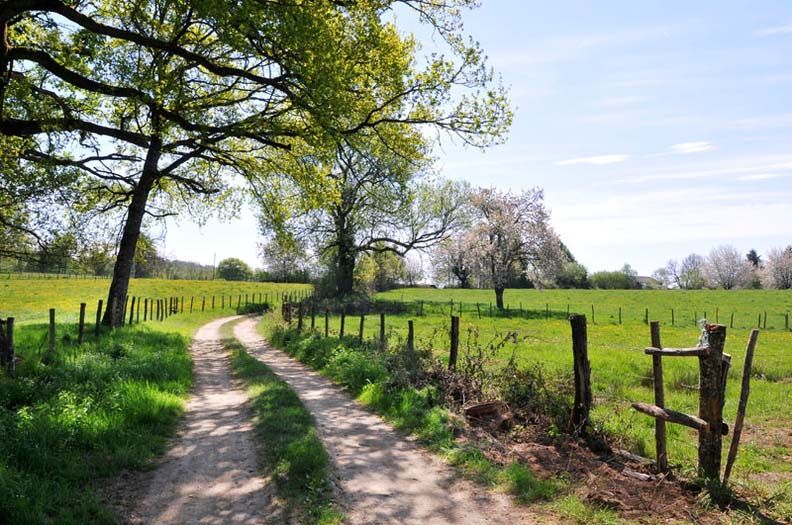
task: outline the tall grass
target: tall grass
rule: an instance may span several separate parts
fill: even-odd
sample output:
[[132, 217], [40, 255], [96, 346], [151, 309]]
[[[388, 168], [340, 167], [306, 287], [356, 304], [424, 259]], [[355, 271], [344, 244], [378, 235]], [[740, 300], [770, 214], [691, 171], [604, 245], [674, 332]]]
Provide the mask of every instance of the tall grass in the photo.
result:
[[162, 452], [182, 411], [183, 401], [191, 385], [191, 362], [188, 350], [189, 339], [177, 333], [160, 333], [145, 327], [121, 329], [77, 346], [68, 334], [71, 327], [57, 327], [68, 336], [59, 340], [55, 359], [46, 365], [41, 362], [43, 326], [25, 325], [17, 331], [17, 350], [21, 358], [15, 379], [0, 377], [0, 516], [8, 523], [111, 523], [116, 520], [94, 491], [95, 481], [124, 469], [146, 469], [152, 458]]

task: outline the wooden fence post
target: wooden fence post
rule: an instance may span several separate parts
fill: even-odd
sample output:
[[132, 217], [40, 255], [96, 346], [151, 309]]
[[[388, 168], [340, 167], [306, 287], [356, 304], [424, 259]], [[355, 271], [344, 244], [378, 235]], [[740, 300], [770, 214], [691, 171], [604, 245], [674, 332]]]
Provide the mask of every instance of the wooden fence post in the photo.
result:
[[345, 327], [345, 309], [342, 309], [341, 313], [340, 324], [340, 328], [339, 337], [342, 338], [344, 337]]
[[101, 298], [98, 302], [96, 317], [95, 326], [95, 336], [99, 336], [101, 323], [101, 317], [103, 305], [103, 301]]
[[191, 296], [190, 306], [189, 313], [192, 314], [193, 312], [194, 300], [194, 296]]
[[303, 327], [303, 303], [299, 301], [298, 306], [298, 325], [297, 327], [298, 331], [302, 331]]
[[14, 335], [14, 323], [15, 319], [12, 317], [6, 318], [6, 342], [6, 364], [8, 375], [13, 378], [15, 375], [15, 358]]
[[572, 422], [577, 432], [584, 432], [589, 420], [589, 413], [592, 402], [592, 395], [590, 379], [590, 365], [587, 353], [587, 333], [586, 316], [578, 314], [570, 315], [570, 322], [572, 333], [574, 368], [575, 397], [572, 415]]
[[379, 339], [381, 348], [385, 348], [385, 313], [381, 311], [380, 316], [380, 330]]
[[211, 309], [214, 310], [215, 308], [215, 297], [216, 296], [212, 295], [211, 304]]
[[82, 345], [84, 337], [85, 319], [86, 307], [86, 303], [81, 303], [80, 306], [79, 322], [78, 327], [78, 345]]
[[148, 298], [145, 298], [144, 301], [144, 322], [146, 322], [148, 317], [148, 310], [149, 302]]
[[201, 311], [204, 312], [205, 310], [206, 299], [204, 295], [202, 298], [202, 302]]
[[141, 299], [139, 296], [137, 299], [136, 322], [136, 324], [139, 324], [140, 322], [140, 315]]
[[46, 357], [46, 362], [50, 362], [54, 358], [56, 350], [55, 312], [55, 308], [49, 308], [49, 330], [48, 349], [48, 353]]
[[329, 310], [327, 307], [325, 310], [325, 316], [324, 331], [325, 337], [329, 337]]
[[671, 325], [674, 326], [675, 322], [675, 315], [673, 307], [671, 310]]
[[[311, 325], [310, 327], [312, 332], [314, 331], [315, 327], [315, 305], [312, 303], [310, 307], [311, 321]], [[266, 300], [263, 304], [267, 304]]]
[[479, 319], [481, 319], [481, 314], [480, 305], [477, 301], [476, 305], [477, 313]]
[[707, 427], [700, 430], [699, 437], [698, 457], [699, 463], [699, 475], [706, 479], [720, 481], [720, 474], [722, 443], [722, 414], [724, 394], [722, 373], [723, 359], [723, 351], [726, 335], [726, 326], [712, 324], [707, 326], [709, 352], [705, 355], [699, 357], [700, 363], [700, 384], [699, 417], [708, 423]]
[[362, 343], [363, 342], [364, 334], [365, 314], [361, 314], [360, 318], [359, 331], [358, 338], [360, 343]]
[[645, 324], [648, 325], [649, 323], [649, 312], [648, 308], [645, 308]]
[[619, 323], [621, 326], [622, 322], [622, 307], [620, 306], [618, 310], [618, 315]]
[[414, 320], [408, 320], [408, 324], [407, 347], [407, 351], [413, 351], [415, 347], [414, 346]]
[[450, 348], [449, 361], [449, 370], [455, 371], [458, 357], [459, 341], [459, 316], [451, 316]]
[[732, 312], [731, 315], [730, 324], [730, 328], [734, 328], [734, 312]]
[[131, 303], [129, 319], [128, 324], [132, 326], [134, 319], [134, 313], [136, 305], [136, 297], [134, 296], [133, 295]]
[[[663, 472], [668, 472], [668, 462], [665, 421], [659, 418], [655, 418], [655, 425], [656, 453], [658, 471]], [[661, 355], [652, 354], [653, 372], [653, 380], [655, 400], [655, 405], [661, 408], [665, 408], [664, 395], [664, 385], [662, 361]], [[653, 320], [650, 324], [651, 345], [655, 348], [662, 349], [660, 334], [660, 323]]]
[[126, 324], [126, 314], [128, 309], [129, 303], [129, 296], [125, 295], [120, 314], [120, 325], [123, 326]]
[[180, 313], [184, 313], [184, 296], [181, 296], [180, 307]]
[[592, 322], [592, 324], [595, 324], [595, 311], [593, 303], [591, 306]]

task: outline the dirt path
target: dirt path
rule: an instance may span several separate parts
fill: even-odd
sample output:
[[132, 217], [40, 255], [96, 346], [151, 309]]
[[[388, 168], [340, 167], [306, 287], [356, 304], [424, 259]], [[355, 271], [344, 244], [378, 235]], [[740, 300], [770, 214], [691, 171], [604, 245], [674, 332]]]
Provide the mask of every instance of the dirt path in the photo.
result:
[[158, 466], [143, 482], [142, 498], [132, 511], [129, 521], [133, 523], [158, 524], [258, 524], [272, 520], [280, 521], [272, 487], [257, 474], [256, 453], [252, 434], [251, 415], [245, 405], [247, 398], [245, 392], [233, 381], [219, 331], [222, 324], [237, 318], [226, 318], [210, 322], [198, 331], [191, 348], [194, 364], [194, 379], [193, 392], [186, 408], [186, 414], [174, 444]]
[[548, 520], [532, 516], [528, 510], [515, 508], [507, 495], [495, 494], [457, 478], [451, 468], [399, 435], [378, 417], [365, 410], [341, 389], [325, 378], [265, 342], [255, 331], [258, 319], [245, 319], [235, 326], [235, 335], [250, 353], [267, 365], [293, 388], [316, 419], [323, 441], [334, 462], [347, 509], [348, 523], [359, 524], [502, 524], [544, 523]]

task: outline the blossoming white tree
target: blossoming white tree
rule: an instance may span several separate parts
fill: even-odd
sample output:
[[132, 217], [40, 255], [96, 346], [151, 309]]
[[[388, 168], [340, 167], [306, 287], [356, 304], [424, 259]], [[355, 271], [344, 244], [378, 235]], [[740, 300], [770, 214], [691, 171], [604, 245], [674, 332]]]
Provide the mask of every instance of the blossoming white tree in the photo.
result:
[[792, 246], [787, 246], [785, 249], [775, 248], [770, 251], [767, 258], [767, 265], [766, 272], [768, 284], [775, 288], [782, 289], [788, 289], [792, 288]]
[[705, 269], [709, 282], [713, 285], [727, 290], [735, 288], [743, 283], [749, 272], [746, 262], [738, 250], [730, 245], [723, 245], [712, 249], [707, 260]]
[[536, 285], [543, 285], [552, 281], [568, 258], [562, 252], [560, 240], [549, 224], [550, 214], [544, 204], [542, 189], [534, 188], [517, 194], [490, 189], [481, 189], [471, 198], [471, 213], [472, 221], [467, 251], [473, 255], [479, 266], [483, 277], [495, 290], [497, 308], [504, 309], [503, 297], [505, 289], [511, 278], [520, 272], [525, 273]]

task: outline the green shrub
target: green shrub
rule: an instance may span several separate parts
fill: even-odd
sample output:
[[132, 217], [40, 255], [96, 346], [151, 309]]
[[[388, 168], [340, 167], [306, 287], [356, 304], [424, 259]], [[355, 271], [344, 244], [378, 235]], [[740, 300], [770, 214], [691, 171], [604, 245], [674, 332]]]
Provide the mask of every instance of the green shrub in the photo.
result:
[[388, 372], [380, 357], [372, 352], [368, 353], [346, 348], [341, 348], [333, 354], [328, 361], [324, 370], [331, 379], [347, 387], [356, 397], [367, 384], [378, 383], [385, 380], [388, 376]]

